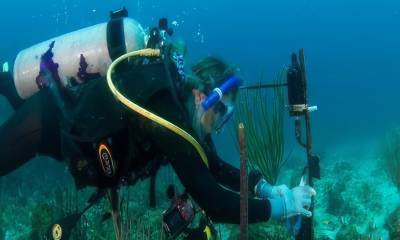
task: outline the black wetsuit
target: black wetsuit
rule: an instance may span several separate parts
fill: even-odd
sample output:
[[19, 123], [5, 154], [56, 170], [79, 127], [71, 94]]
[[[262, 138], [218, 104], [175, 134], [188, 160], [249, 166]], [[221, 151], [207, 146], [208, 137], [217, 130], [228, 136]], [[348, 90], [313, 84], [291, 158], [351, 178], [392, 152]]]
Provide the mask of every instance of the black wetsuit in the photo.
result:
[[[193, 146], [178, 135], [145, 118], [127, 109], [114, 98], [108, 88], [105, 79], [101, 78], [86, 83], [74, 89], [75, 96], [69, 96], [63, 112], [54, 99], [54, 95], [50, 90], [45, 88], [27, 100], [16, 110], [15, 114], [0, 127], [0, 176], [5, 175], [19, 167], [37, 154], [47, 155], [59, 160], [67, 161], [77, 187], [81, 188], [86, 186], [111, 187], [121, 184], [134, 184], [136, 180], [145, 177], [162, 163], [169, 162], [173, 167], [186, 190], [211, 219], [218, 222], [239, 223], [239, 170], [218, 158], [209, 135], [202, 145], [207, 154], [209, 165], [208, 169]], [[119, 79], [131, 78], [134, 71], [136, 81], [130, 79], [119, 85], [129, 97], [135, 94], [137, 102], [149, 110], [181, 127], [196, 138], [196, 134], [193, 130], [185, 108], [176, 103], [177, 97], [167, 89], [161, 87], [150, 92], [153, 76], [142, 76], [136, 69], [121, 75]], [[253, 198], [249, 198], [249, 222], [267, 221], [270, 216], [270, 201]], [[115, 171], [105, 174], [98, 157], [98, 146], [103, 143], [108, 145], [116, 165]], [[144, 80], [138, 84], [139, 78]], [[250, 189], [255, 188], [253, 183]], [[150, 71], [157, 75], [156, 71]], [[142, 99], [142, 95], [148, 96]]]

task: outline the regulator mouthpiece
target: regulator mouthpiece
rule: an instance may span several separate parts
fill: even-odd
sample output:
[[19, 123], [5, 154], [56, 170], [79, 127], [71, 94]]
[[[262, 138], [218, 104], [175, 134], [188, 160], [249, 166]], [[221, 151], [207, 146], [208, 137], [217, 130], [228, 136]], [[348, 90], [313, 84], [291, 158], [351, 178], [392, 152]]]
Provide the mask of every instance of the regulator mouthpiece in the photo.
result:
[[202, 106], [205, 111], [209, 110], [212, 107], [222, 99], [225, 94], [231, 91], [231, 90], [240, 86], [241, 82], [239, 78], [235, 76], [233, 76], [223, 82], [221, 86], [214, 89], [207, 97], [202, 103]]

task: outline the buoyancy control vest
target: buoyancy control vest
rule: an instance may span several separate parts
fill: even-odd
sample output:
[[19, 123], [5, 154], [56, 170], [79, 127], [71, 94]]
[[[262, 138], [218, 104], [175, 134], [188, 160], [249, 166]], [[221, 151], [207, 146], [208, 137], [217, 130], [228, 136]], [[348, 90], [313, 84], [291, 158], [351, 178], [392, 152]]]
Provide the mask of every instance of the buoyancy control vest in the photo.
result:
[[[55, 101], [60, 111], [61, 144], [63, 158], [70, 163], [70, 170], [75, 179], [78, 188], [89, 185], [101, 187], [114, 186], [120, 182], [122, 178], [129, 174], [131, 169], [131, 159], [135, 153], [135, 141], [141, 141], [132, 137], [132, 119], [134, 114], [116, 100], [107, 85], [105, 78], [106, 72], [112, 61], [127, 52], [143, 49], [146, 45], [146, 37], [143, 29], [139, 23], [132, 19], [127, 18], [127, 14], [121, 15], [111, 15], [111, 20], [107, 23], [100, 24], [64, 35], [36, 45], [20, 52], [17, 57], [14, 66], [14, 81], [17, 91], [21, 98], [28, 98], [42, 88], [49, 88], [53, 97], [45, 101]], [[156, 47], [161, 47], [161, 56], [154, 58], [142, 58], [131, 61], [126, 61], [117, 68], [113, 77], [120, 90], [127, 96], [144, 107], [148, 107], [148, 101], [159, 92], [166, 91], [170, 92], [174, 102], [183, 111], [181, 95], [179, 90], [182, 84], [182, 75], [172, 59], [171, 46], [164, 42]]]
[[[71, 172], [74, 176], [78, 186], [92, 185], [111, 186], [117, 184], [122, 180], [129, 183], [132, 169], [139, 166], [144, 167], [149, 163], [151, 168], [152, 164], [144, 161], [156, 157], [149, 152], [143, 155], [136, 145], [144, 145], [146, 140], [140, 138], [132, 127], [140, 125], [139, 121], [144, 121], [148, 124], [153, 124], [127, 109], [113, 97], [108, 88], [105, 80], [101, 79], [80, 85], [80, 96], [72, 101], [76, 101], [68, 111], [71, 115], [63, 118], [63, 130], [65, 151], [64, 155], [69, 159], [72, 167]], [[150, 59], [145, 58], [122, 65], [113, 78], [123, 94], [142, 106], [151, 109], [150, 101], [158, 94], [162, 92], [169, 92], [173, 99], [173, 104], [179, 108], [181, 113], [186, 114], [182, 103], [185, 97], [179, 87], [182, 81], [174, 62], [170, 61], [168, 46], [163, 49], [162, 57]], [[139, 156], [141, 159], [132, 159]]]

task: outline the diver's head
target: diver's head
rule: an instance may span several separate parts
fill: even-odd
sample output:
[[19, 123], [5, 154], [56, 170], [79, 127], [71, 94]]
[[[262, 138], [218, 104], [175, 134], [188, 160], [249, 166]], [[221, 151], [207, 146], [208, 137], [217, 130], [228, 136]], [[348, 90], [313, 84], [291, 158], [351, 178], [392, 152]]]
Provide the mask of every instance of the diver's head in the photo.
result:
[[233, 113], [235, 100], [240, 82], [238, 78], [235, 75], [234, 69], [226, 64], [220, 59], [213, 57], [208, 57], [203, 59], [192, 67], [192, 74], [187, 77], [188, 85], [193, 95], [193, 101], [189, 107], [194, 107], [193, 116], [193, 127], [196, 129], [200, 136], [204, 136], [213, 132], [214, 131], [219, 131], [223, 126], [231, 117]]

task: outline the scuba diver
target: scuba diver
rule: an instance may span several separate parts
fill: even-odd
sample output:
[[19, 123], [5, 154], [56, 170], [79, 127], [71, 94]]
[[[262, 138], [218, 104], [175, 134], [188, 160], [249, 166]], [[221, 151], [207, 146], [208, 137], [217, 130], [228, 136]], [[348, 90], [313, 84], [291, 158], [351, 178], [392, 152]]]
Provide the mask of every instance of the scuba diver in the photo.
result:
[[[174, 32], [168, 26], [166, 19], [161, 19], [158, 27], [153, 28], [147, 36], [140, 24], [127, 16], [126, 10], [111, 13], [111, 21], [61, 36], [34, 46], [20, 52], [15, 60], [13, 75], [7, 71], [0, 74], [0, 93], [6, 97], [16, 111], [0, 128], [0, 176], [4, 176], [17, 169], [37, 155], [48, 156], [67, 163], [78, 190], [91, 185], [100, 189], [118, 188], [123, 185], [133, 185], [139, 180], [147, 178], [162, 165], [167, 163], [171, 165], [185, 188], [184, 200], [190, 197], [212, 221], [237, 224], [240, 218], [239, 203], [240, 171], [218, 157], [211, 135], [215, 131], [219, 131], [232, 116], [235, 106], [235, 100], [241, 81], [235, 74], [235, 70], [218, 58], [206, 57], [193, 66], [190, 74], [186, 75], [184, 68], [185, 45], [180, 42], [170, 43], [165, 39]], [[248, 213], [249, 223], [267, 221], [271, 218], [281, 220], [300, 215], [309, 217], [313, 214], [307, 210], [316, 191], [308, 186], [300, 186], [290, 189], [286, 186], [272, 186], [258, 173], [252, 172], [249, 177], [251, 196], [248, 201]], [[179, 228], [174, 218], [167, 215], [164, 219], [168, 228], [172, 232]]]

